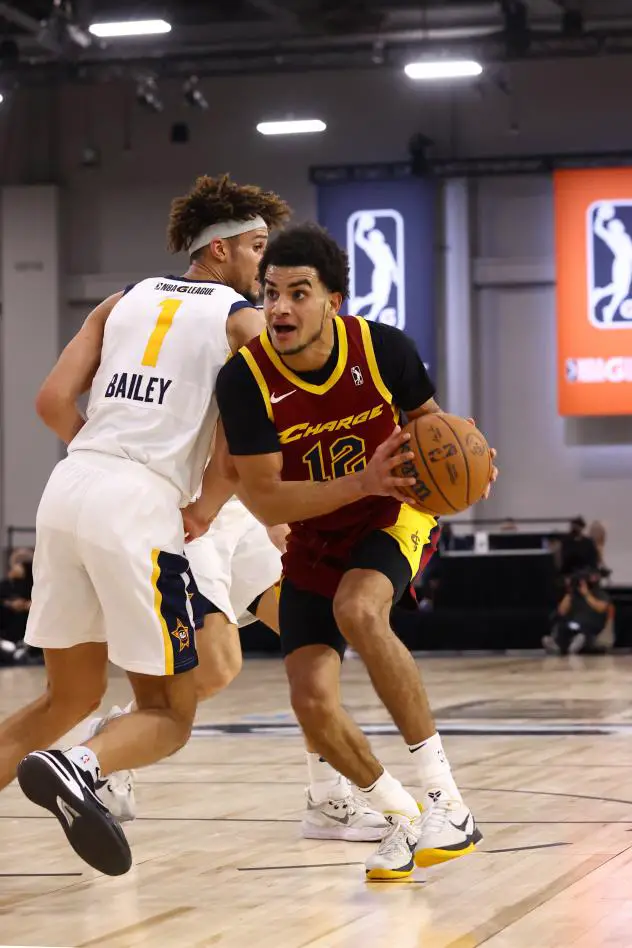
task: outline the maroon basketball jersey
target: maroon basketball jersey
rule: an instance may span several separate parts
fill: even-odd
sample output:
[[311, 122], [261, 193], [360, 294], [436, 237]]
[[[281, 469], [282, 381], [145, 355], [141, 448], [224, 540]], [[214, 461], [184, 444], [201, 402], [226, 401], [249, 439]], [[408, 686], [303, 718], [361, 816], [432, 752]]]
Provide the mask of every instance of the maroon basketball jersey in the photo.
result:
[[[319, 386], [305, 382], [284, 364], [273, 348], [266, 331], [248, 345], [245, 357], [262, 392], [268, 413], [278, 432], [283, 458], [282, 478], [289, 481], [328, 480], [362, 470], [379, 445], [392, 433], [399, 413], [380, 375], [367, 322], [361, 317], [335, 317], [339, 346], [338, 361], [328, 380]], [[392, 498], [376, 496], [361, 499], [329, 514], [292, 524], [287, 551], [283, 559], [284, 573], [295, 585], [327, 595], [333, 595], [352, 549], [360, 539], [372, 531], [393, 525], [398, 518], [400, 503]]]

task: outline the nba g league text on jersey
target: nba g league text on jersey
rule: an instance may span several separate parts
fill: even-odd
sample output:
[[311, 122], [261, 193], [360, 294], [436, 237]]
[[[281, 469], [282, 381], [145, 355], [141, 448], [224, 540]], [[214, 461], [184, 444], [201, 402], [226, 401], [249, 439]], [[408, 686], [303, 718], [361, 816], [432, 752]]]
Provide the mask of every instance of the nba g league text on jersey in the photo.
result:
[[200, 286], [177, 283], [172, 283], [160, 282], [153, 288], [157, 291], [173, 293], [185, 293], [199, 295], [212, 295], [215, 291], [215, 287]]

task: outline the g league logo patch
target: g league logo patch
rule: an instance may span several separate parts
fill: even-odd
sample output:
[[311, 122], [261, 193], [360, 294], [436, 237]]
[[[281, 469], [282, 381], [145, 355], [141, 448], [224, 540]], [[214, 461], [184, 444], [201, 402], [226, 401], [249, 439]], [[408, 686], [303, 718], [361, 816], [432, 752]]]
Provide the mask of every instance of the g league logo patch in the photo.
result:
[[347, 219], [347, 247], [350, 269], [350, 283], [349, 312], [364, 317], [369, 320], [385, 323], [403, 330], [406, 325], [404, 255], [404, 221], [402, 215], [394, 209], [356, 211]]
[[602, 329], [617, 329], [632, 328], [632, 199], [623, 199], [618, 201], [598, 201], [589, 206], [587, 218], [588, 258], [588, 318], [592, 325]]

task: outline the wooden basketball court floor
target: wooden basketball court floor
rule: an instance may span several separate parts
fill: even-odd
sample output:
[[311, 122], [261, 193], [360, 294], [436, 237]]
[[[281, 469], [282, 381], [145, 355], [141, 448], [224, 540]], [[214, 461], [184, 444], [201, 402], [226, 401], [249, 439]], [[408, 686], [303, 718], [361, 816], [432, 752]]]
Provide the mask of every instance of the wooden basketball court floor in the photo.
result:
[[[211, 948], [491, 948], [628, 948], [632, 945], [632, 657], [601, 658], [477, 657], [419, 659], [458, 781], [486, 836], [477, 854], [415, 875], [413, 882], [366, 884], [362, 862], [373, 845], [301, 840], [298, 830], [306, 775], [301, 741], [291, 716], [280, 660], [248, 660], [241, 676], [228, 691], [199, 710], [194, 739], [175, 757], [140, 773], [138, 783], [139, 820], [128, 829], [136, 864], [125, 878], [105, 878], [86, 867], [67, 846], [57, 822], [32, 806], [13, 785], [0, 795], [0, 943], [13, 946]], [[372, 734], [373, 744], [388, 767], [413, 787], [415, 774], [406, 750], [375, 698], [361, 663], [351, 658], [344, 667], [344, 693], [351, 712]], [[43, 677], [40, 668], [0, 671], [0, 709], [3, 715], [37, 694]], [[124, 679], [114, 676], [105, 705], [128, 700]]]

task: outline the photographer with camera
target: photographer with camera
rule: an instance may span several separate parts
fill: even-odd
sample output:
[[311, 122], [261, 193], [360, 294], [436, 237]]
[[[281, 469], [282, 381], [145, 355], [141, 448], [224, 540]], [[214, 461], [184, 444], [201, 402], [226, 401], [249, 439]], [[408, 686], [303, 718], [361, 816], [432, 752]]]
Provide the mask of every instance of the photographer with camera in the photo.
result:
[[542, 643], [548, 654], [576, 654], [581, 652], [596, 653], [600, 651], [595, 644], [596, 639], [603, 630], [606, 624], [610, 607], [610, 598], [601, 585], [601, 573], [594, 568], [579, 570], [566, 578], [563, 595], [552, 618], [552, 626], [551, 633], [543, 638]]

